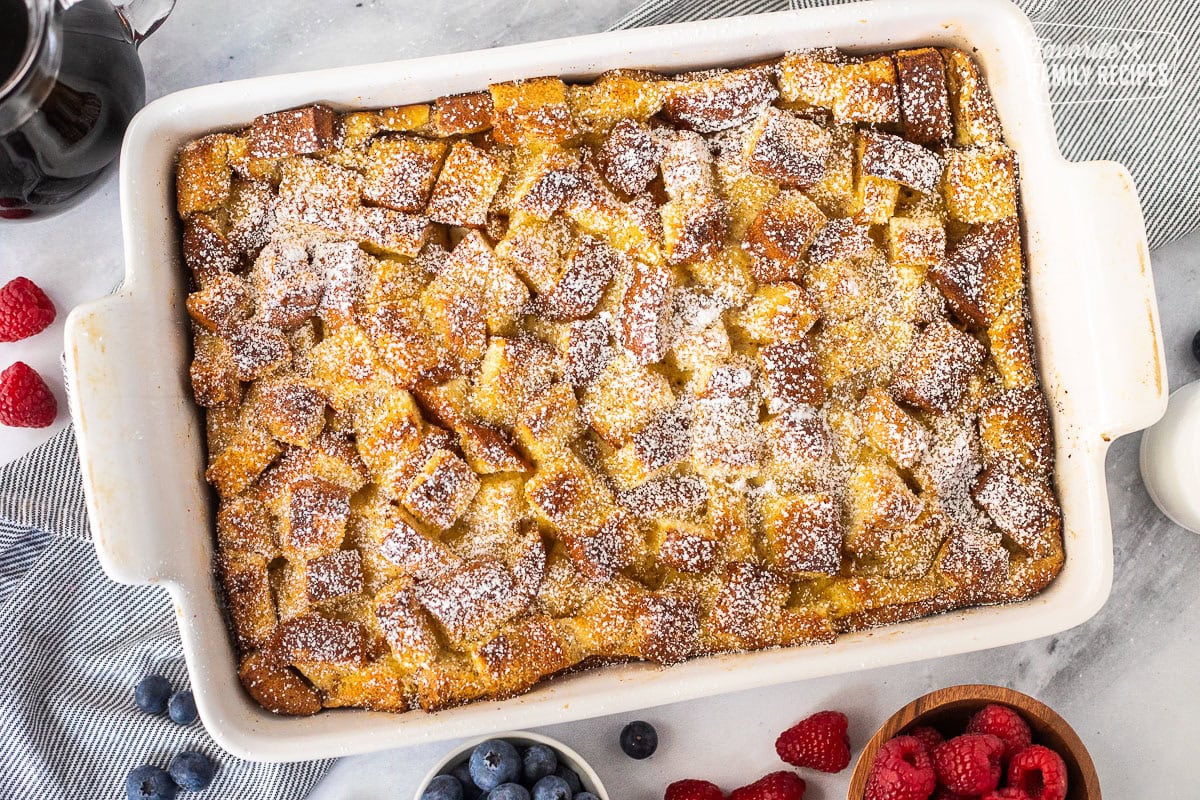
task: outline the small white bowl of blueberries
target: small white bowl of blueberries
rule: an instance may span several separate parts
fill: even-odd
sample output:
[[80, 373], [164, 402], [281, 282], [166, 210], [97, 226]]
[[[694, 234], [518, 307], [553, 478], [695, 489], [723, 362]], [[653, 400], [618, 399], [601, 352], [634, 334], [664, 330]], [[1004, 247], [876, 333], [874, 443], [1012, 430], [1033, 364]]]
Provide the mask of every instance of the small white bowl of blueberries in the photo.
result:
[[550, 738], [531, 732], [509, 732], [466, 743], [448, 754], [427, 775], [416, 793], [417, 800], [610, 800], [595, 771], [572, 749]]

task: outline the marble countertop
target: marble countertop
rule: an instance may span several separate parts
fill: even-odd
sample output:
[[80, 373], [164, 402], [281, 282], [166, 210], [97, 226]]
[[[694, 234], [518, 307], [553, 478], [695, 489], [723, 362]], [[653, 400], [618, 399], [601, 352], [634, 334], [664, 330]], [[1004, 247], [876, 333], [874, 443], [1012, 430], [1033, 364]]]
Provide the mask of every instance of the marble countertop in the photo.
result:
[[[1004, 684], [1040, 697], [1069, 720], [1091, 749], [1108, 798], [1180, 798], [1196, 796], [1200, 778], [1200, 625], [1200, 538], [1168, 522], [1149, 501], [1137, 468], [1138, 436], [1115, 441], [1107, 462], [1116, 562], [1111, 600], [1093, 620], [1057, 636], [966, 655], [839, 676], [651, 709], [639, 715], [659, 727], [661, 751], [645, 763], [627, 760], [617, 748], [617, 732], [631, 716], [601, 718], [543, 729], [579, 750], [599, 770], [614, 800], [660, 798], [666, 782], [684, 777], [705, 777], [730, 789], [781, 766], [771, 747], [777, 732], [815, 710], [837, 707], [851, 716], [851, 741], [860, 746], [887, 715], [914, 697], [935, 688], [969, 681]], [[433, 0], [325, 0], [321, 2], [189, 0], [143, 48], [150, 97], [213, 81], [478, 48], [603, 30], [636, 5], [636, 0]], [[0, 236], [0, 282], [24, 273], [46, 284], [63, 308], [108, 293], [120, 280], [122, 255], [115, 181], [111, 174], [101, 190], [70, 214], [44, 222], [5, 228]], [[1200, 235], [1156, 251], [1153, 258], [1172, 388], [1200, 378], [1200, 367], [1187, 352], [1191, 333], [1200, 323]], [[423, 773], [450, 746], [449, 742], [341, 760], [310, 796], [315, 800], [407, 800]], [[61, 319], [52, 333], [19, 355], [52, 374], [61, 348]], [[849, 770], [839, 776], [812, 776], [807, 800], [844, 798]]]

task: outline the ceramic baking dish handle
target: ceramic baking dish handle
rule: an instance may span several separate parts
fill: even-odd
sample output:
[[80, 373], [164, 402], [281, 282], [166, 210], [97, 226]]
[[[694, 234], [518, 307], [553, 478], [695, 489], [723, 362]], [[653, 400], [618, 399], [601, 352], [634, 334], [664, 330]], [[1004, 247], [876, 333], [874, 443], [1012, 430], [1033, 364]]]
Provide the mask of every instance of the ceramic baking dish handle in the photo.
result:
[[1143, 218], [1132, 176], [1121, 164], [1109, 161], [1093, 161], [1069, 165], [1083, 225], [1080, 240], [1092, 243], [1091, 263], [1085, 264], [1084, 286], [1094, 324], [1092, 345], [1103, 357], [1097, 424], [1105, 442], [1149, 426], [1164, 413], [1167, 399], [1167, 379], [1158, 312]]
[[155, 409], [172, 395], [157, 373], [148, 372], [142, 352], [156, 346], [144, 333], [147, 328], [144, 312], [130, 295], [120, 294], [75, 309], [68, 318], [65, 331], [65, 362], [72, 417], [79, 448], [81, 469], [92, 535], [100, 563], [112, 579], [127, 584], [160, 583], [178, 577], [179, 541], [164, 529], [164, 519], [170, 519], [170, 505], [187, 502], [184, 498], [163, 496], [162, 486], [178, 486], [169, 462], [180, 458], [156, 426], [164, 416]]

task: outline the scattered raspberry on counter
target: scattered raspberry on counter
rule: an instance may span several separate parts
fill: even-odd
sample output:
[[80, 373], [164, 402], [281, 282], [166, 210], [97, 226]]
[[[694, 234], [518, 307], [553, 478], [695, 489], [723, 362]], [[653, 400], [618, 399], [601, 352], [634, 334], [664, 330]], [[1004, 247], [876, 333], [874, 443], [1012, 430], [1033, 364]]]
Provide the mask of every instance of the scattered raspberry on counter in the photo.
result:
[[805, 781], [791, 771], [778, 771], [769, 774], [748, 785], [734, 790], [730, 795], [730, 800], [802, 800], [806, 787]]
[[0, 425], [15, 427], [42, 428], [51, 425], [57, 416], [57, 402], [45, 382], [35, 370], [23, 362], [18, 361], [0, 373]]
[[54, 305], [40, 288], [26, 277], [16, 277], [0, 288], [0, 342], [13, 342], [33, 336], [46, 328], [54, 321], [56, 314]]
[[719, 787], [708, 781], [692, 779], [686, 779], [671, 783], [667, 788], [665, 794], [665, 800], [725, 800], [725, 795]]
[[805, 719], [783, 732], [775, 743], [776, 751], [782, 760], [795, 766], [809, 768], [828, 773], [836, 773], [846, 768], [850, 760], [850, 743], [847, 733], [848, 721], [845, 715], [836, 711], [821, 711]]

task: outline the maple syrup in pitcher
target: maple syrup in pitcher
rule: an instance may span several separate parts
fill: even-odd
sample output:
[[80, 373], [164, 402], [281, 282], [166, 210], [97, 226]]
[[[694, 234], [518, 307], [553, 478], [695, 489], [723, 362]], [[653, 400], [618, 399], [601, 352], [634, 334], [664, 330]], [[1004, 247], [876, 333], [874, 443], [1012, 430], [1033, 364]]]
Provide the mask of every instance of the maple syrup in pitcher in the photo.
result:
[[109, 0], [82, 0], [64, 9], [56, 0], [0, 0], [0, 220], [35, 218], [61, 210], [77, 202], [118, 154], [125, 127], [145, 101], [145, 76], [135, 48], [138, 35]]

